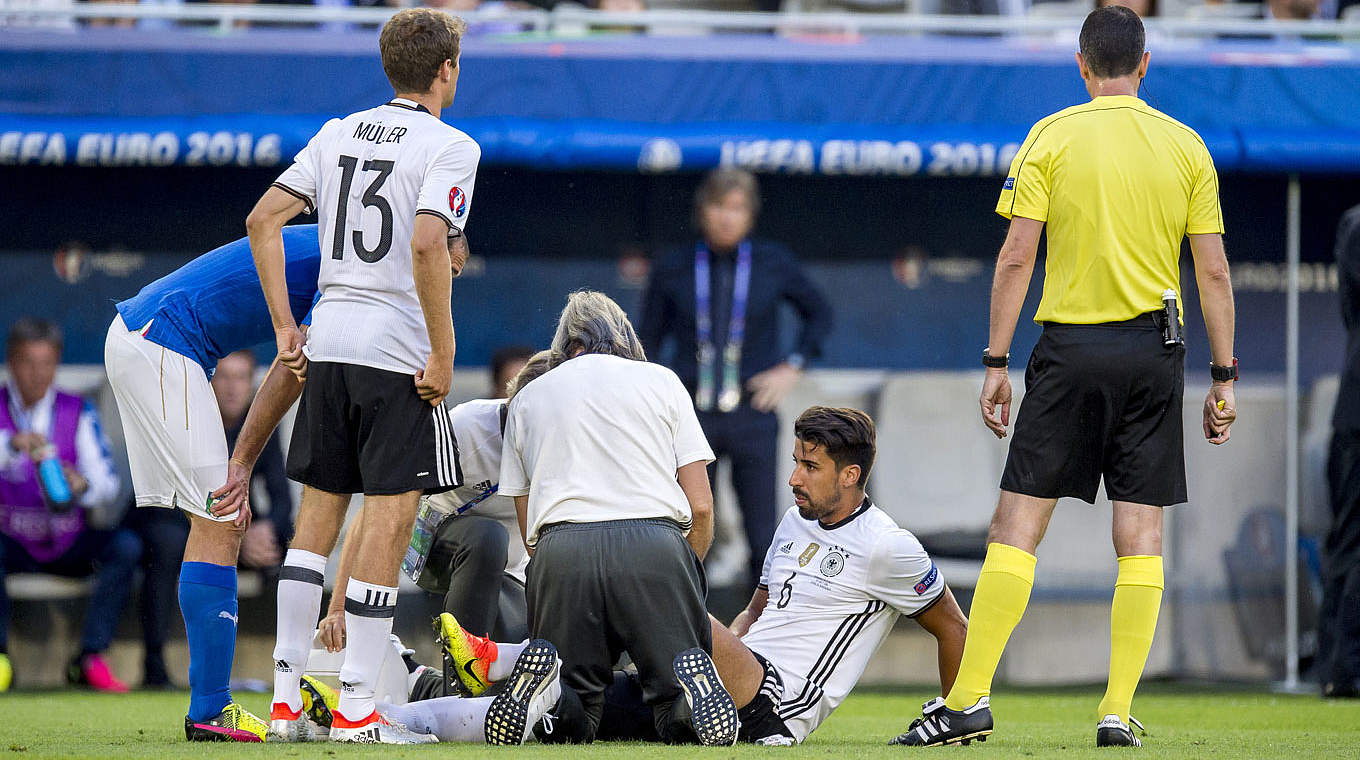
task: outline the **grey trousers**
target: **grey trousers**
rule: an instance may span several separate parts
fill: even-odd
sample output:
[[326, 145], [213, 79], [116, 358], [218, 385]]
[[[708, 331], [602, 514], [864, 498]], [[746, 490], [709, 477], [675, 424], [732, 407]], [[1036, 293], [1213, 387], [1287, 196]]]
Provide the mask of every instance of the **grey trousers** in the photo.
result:
[[637, 669], [644, 703], [651, 709], [658, 735], [670, 743], [694, 742], [687, 706], [673, 672], [673, 660], [680, 652], [697, 646], [711, 653], [711, 634], [705, 604], [707, 588], [702, 566], [674, 521], [653, 519], [583, 523], [559, 523], [542, 528], [535, 552], [528, 566], [527, 596], [531, 636], [553, 642], [563, 660], [562, 681], [580, 699], [581, 721], [561, 714], [552, 741], [592, 742], [603, 713], [605, 690], [615, 682], [614, 667], [622, 653], [627, 652]]
[[[428, 582], [422, 577], [422, 587], [437, 593], [445, 593], [444, 609], [455, 616], [463, 628], [477, 635], [490, 635], [497, 641], [519, 642], [527, 636], [527, 615], [524, 589], [515, 578], [505, 573], [510, 535], [500, 523], [487, 517], [469, 514], [446, 520], [437, 530], [427, 563]], [[521, 540], [517, 534], [512, 540]]]

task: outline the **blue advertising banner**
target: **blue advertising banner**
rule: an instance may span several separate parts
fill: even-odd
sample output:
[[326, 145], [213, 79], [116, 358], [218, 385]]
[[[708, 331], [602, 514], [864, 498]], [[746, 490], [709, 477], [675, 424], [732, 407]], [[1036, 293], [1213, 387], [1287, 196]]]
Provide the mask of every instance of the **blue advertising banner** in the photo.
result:
[[[1035, 120], [1087, 98], [1072, 59], [1076, 39], [1043, 36], [987, 38], [875, 37], [839, 39], [734, 35], [654, 38], [643, 35], [611, 35], [574, 39], [540, 39], [512, 36], [471, 36], [464, 42], [458, 98], [443, 117], [480, 140], [487, 165], [668, 171], [739, 165], [772, 172], [949, 176], [998, 173]], [[109, 166], [204, 165], [274, 166], [285, 163], [326, 118], [370, 107], [391, 97], [377, 57], [376, 33], [257, 29], [229, 36], [197, 30], [81, 30], [74, 34], [9, 29], [0, 39], [0, 165], [44, 163]], [[1148, 103], [1201, 132], [1222, 170], [1360, 172], [1360, 45], [1292, 40], [1163, 40], [1149, 39], [1153, 63], [1141, 94]]]

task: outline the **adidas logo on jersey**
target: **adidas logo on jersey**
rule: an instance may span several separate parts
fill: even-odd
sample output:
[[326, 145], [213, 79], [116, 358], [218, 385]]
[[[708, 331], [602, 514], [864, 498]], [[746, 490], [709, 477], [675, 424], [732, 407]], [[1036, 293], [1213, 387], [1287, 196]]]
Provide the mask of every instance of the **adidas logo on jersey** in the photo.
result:
[[779, 547], [779, 553], [784, 554], [789, 554], [792, 550], [795, 543], [791, 541], [786, 543]]

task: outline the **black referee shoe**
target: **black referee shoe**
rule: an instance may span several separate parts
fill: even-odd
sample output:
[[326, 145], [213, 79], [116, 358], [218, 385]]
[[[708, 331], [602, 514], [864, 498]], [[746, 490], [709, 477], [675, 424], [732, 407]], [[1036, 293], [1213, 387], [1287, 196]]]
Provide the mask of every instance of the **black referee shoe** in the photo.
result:
[[[1117, 714], [1105, 715], [1098, 725], [1097, 730], [1096, 747], [1122, 746], [1141, 747], [1142, 743], [1129, 726], [1124, 724]], [[1142, 724], [1130, 716], [1130, 722], [1144, 731]]]
[[981, 697], [978, 702], [962, 711], [952, 710], [944, 706], [943, 700], [936, 700], [923, 706], [924, 715], [913, 722], [907, 731], [891, 740], [889, 745], [922, 746], [965, 745], [975, 741], [984, 742], [993, 729], [993, 720], [989, 705], [989, 697]]

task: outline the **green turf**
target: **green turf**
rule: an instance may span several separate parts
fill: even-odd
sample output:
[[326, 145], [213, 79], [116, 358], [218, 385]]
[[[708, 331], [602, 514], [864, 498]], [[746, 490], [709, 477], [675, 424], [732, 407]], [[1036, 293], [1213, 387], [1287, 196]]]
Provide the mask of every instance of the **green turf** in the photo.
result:
[[[368, 755], [385, 758], [415, 756], [503, 757], [642, 760], [700, 755], [718, 758], [764, 756], [774, 752], [780, 757], [899, 757], [909, 749], [884, 746], [886, 741], [903, 728], [928, 694], [911, 691], [854, 694], [803, 747], [781, 750], [753, 747], [705, 750], [634, 744], [599, 744], [589, 747], [531, 747], [519, 750], [467, 745], [442, 745], [405, 749], [316, 744], [279, 746], [205, 744], [189, 745], [183, 741], [182, 718], [187, 696], [180, 693], [141, 693], [113, 696], [68, 692], [20, 692], [0, 695], [0, 759], [92, 757], [112, 759], [148, 757], [319, 758]], [[1360, 703], [1326, 702], [1310, 696], [1288, 696], [1234, 689], [1213, 690], [1153, 685], [1140, 692], [1135, 714], [1150, 728], [1141, 757], [1208, 758], [1360, 758]], [[1034, 691], [1002, 691], [995, 696], [998, 731], [986, 744], [928, 752], [953, 756], [1004, 757], [1107, 757], [1125, 750], [1094, 750], [1096, 688]], [[263, 715], [267, 709], [265, 695], [245, 695], [245, 705]]]

